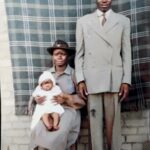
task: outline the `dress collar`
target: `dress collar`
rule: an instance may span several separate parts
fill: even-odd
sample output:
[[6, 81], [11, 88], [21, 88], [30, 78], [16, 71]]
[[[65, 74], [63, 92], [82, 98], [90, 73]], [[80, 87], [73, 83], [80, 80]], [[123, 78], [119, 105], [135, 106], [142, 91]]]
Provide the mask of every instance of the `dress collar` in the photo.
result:
[[[71, 68], [68, 64], [66, 68], [63, 73], [63, 74], [67, 74], [70, 75], [71, 73]], [[55, 66], [54, 66], [49, 70], [53, 73], [56, 73]]]

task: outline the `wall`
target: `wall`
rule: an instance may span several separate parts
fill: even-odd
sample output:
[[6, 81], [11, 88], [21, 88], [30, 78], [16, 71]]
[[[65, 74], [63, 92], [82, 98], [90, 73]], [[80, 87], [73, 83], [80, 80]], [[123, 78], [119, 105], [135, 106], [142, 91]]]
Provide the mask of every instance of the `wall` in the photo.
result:
[[1, 111], [2, 117], [1, 115], [2, 120], [1, 129], [1, 139], [2, 143], [1, 150], [26, 150], [28, 149], [29, 137], [30, 132], [29, 131], [30, 121], [29, 123], [30, 118], [26, 116], [14, 116], [15, 112], [14, 101], [15, 103], [14, 97], [13, 84], [12, 79], [12, 75], [11, 64], [9, 47], [8, 36], [6, 13], [4, 7], [4, 1], [0, 0], [0, 13], [1, 17], [0, 24], [0, 48], [1, 46], [0, 55], [0, 65], [1, 85]]
[[[28, 150], [28, 146], [30, 133], [29, 129], [30, 123], [30, 118], [27, 116], [18, 116], [14, 115], [15, 113], [14, 101], [14, 96], [11, 65], [10, 54], [8, 35], [6, 16], [6, 14], [4, 6], [4, 0], [0, 0], [0, 12], [1, 16], [0, 25], [0, 44], [1, 48], [0, 53], [0, 64], [1, 86], [1, 103], [2, 125], [2, 131], [1, 136], [2, 144], [1, 149], [4, 150]], [[150, 132], [149, 128], [150, 124], [150, 110], [146, 110], [148, 111], [130, 112], [126, 113], [122, 113], [122, 138], [123, 144], [122, 146], [123, 150], [148, 150], [148, 139], [150, 143]], [[88, 150], [88, 132], [86, 119], [82, 124], [82, 129], [79, 138], [78, 143], [78, 150]]]
[[[122, 113], [122, 117], [121, 121], [122, 125], [122, 149], [125, 150], [149, 150], [150, 144], [150, 111], [140, 111], [138, 112], [130, 112]], [[81, 129], [82, 129], [80, 134], [78, 142], [80, 143], [78, 146], [79, 150], [88, 150], [88, 144], [87, 146], [88, 140], [88, 135], [87, 120], [85, 119], [83, 123], [82, 121]]]

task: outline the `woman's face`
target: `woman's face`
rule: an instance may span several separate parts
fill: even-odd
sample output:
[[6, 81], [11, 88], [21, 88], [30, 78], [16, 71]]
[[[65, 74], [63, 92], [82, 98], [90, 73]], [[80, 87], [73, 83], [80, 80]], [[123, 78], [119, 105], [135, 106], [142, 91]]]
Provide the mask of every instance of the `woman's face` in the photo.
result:
[[53, 52], [53, 62], [55, 65], [56, 66], [65, 66], [68, 62], [68, 55], [66, 51], [62, 49], [55, 49]]

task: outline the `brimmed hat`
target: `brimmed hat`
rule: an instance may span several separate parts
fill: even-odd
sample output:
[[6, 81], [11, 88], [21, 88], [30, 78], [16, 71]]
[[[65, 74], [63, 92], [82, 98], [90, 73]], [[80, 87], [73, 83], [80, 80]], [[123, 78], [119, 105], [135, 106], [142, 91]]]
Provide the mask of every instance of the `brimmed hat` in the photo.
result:
[[58, 41], [55, 41], [54, 45], [52, 47], [48, 47], [47, 50], [49, 53], [49, 54], [53, 55], [53, 51], [56, 49], [61, 49], [65, 50], [68, 54], [70, 57], [70, 55], [74, 55], [75, 53], [75, 49], [71, 47], [69, 47], [67, 43], [65, 41], [61, 40], [56, 40]]

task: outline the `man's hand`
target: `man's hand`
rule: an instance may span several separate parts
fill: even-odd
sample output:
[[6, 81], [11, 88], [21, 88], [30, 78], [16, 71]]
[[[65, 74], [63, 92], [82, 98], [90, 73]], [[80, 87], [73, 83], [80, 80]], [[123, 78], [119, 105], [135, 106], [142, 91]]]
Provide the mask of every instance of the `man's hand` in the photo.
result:
[[78, 86], [79, 92], [80, 93], [82, 98], [85, 100], [87, 100], [87, 96], [88, 94], [86, 85], [84, 81], [80, 81], [82, 82], [79, 82]]
[[129, 93], [129, 85], [125, 83], [122, 83], [120, 87], [119, 95], [120, 99], [120, 103], [121, 102], [125, 99], [126, 99]]
[[37, 104], [42, 104], [45, 100], [45, 96], [38, 96], [33, 99], [35, 100]]

